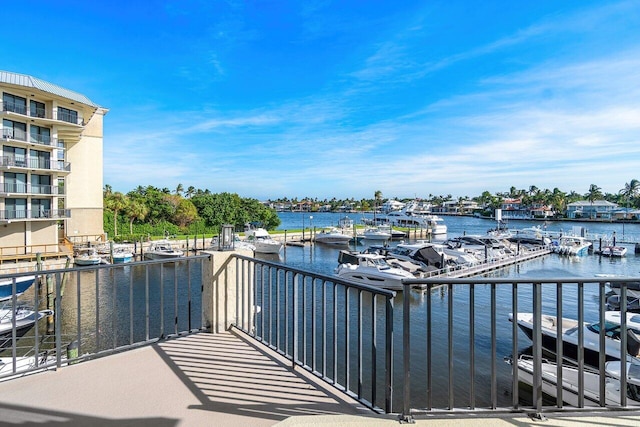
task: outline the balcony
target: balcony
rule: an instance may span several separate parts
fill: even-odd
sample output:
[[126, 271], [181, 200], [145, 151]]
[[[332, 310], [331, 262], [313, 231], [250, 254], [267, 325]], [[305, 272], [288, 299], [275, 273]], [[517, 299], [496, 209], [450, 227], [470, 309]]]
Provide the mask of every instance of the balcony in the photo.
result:
[[66, 124], [81, 127], [85, 125], [83, 118], [76, 114], [71, 114], [63, 112], [61, 113], [54, 109], [48, 109], [36, 108], [32, 109], [15, 103], [0, 101], [0, 111], [5, 115], [11, 115], [16, 114], [30, 119], [34, 119], [35, 122], [49, 122], [53, 121], [59, 124]]
[[69, 218], [71, 217], [69, 209], [50, 209], [28, 210], [4, 209], [6, 210], [0, 210], [0, 222], [8, 222], [6, 223], [14, 222], [38, 220], [57, 220]]
[[[543, 404], [541, 389], [534, 386], [527, 404], [518, 400], [518, 374], [511, 381], [498, 383], [496, 364], [504, 365], [499, 352], [519, 348], [517, 325], [501, 322], [508, 312], [531, 308], [535, 316], [540, 316], [542, 309], [562, 311], [564, 299], [572, 308], [577, 302], [578, 321], [583, 319], [591, 290], [602, 297], [605, 284], [601, 279], [453, 279], [408, 281], [402, 295], [227, 252], [178, 259], [49, 271], [53, 282], [54, 320], [48, 323], [56, 330], [44, 332], [44, 321], [31, 337], [39, 355], [47, 338], [52, 338], [51, 357], [39, 359], [28, 371], [56, 370], [0, 382], [0, 407], [22, 423], [152, 423], [199, 425], [273, 425], [287, 418], [286, 426], [309, 425], [315, 421], [330, 424], [397, 425], [399, 421], [428, 425], [441, 422], [480, 425], [532, 425], [530, 416], [553, 418], [552, 425], [639, 425], [640, 406], [630, 402], [563, 405], [561, 400]], [[538, 330], [533, 333], [534, 359], [539, 358], [541, 343]], [[77, 352], [63, 352], [68, 338], [75, 340]], [[422, 296], [408, 289], [419, 284], [428, 286]], [[512, 302], [503, 308], [501, 296], [507, 291]], [[5, 379], [21, 372], [16, 370], [1, 374]], [[65, 274], [68, 278], [64, 298], [62, 281]], [[434, 351], [436, 342], [444, 346], [445, 351]], [[485, 324], [475, 306], [485, 312]], [[477, 345], [484, 336], [488, 345]], [[444, 370], [432, 365], [444, 362]], [[577, 393], [584, 392], [583, 385], [578, 384]], [[483, 306], [485, 295], [491, 303]]]
[[23, 156], [25, 157], [13, 156], [0, 156], [0, 170], [10, 170], [14, 169], [25, 170], [42, 170], [66, 173], [70, 172], [70, 163], [65, 161], [45, 159], [35, 157]]
[[48, 135], [32, 134], [28, 134], [20, 129], [3, 128], [0, 133], [0, 138], [4, 140], [9, 141], [16, 146], [25, 147], [31, 147], [37, 145], [51, 147], [57, 146], [57, 139]]
[[64, 186], [57, 186], [36, 184], [16, 183], [10, 183], [6, 182], [4, 183], [0, 183], [0, 194], [5, 196], [14, 194], [25, 195], [48, 195], [53, 196], [60, 195], [64, 195]]

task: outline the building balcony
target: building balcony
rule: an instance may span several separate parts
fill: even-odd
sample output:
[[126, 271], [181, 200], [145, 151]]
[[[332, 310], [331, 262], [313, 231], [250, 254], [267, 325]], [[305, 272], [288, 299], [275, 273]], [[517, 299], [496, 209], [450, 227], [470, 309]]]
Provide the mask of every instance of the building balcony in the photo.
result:
[[58, 220], [70, 218], [70, 210], [66, 209], [48, 209], [28, 210], [6, 209], [4, 210], [0, 210], [0, 222], [6, 223], [15, 222], [21, 222], [39, 220]]
[[44, 185], [20, 183], [0, 183], [0, 196], [9, 197], [12, 195], [36, 195], [40, 196], [44, 195], [57, 196], [64, 195], [64, 187], [62, 186]]
[[28, 134], [25, 132], [17, 129], [3, 128], [0, 133], [0, 138], [11, 143], [16, 146], [25, 147], [44, 146], [53, 148], [57, 146], [57, 138], [46, 135]]
[[20, 170], [30, 170], [34, 171], [38, 170], [53, 171], [64, 173], [70, 173], [70, 163], [58, 160], [43, 159], [26, 156], [27, 157], [7, 156], [0, 156], [0, 170], [11, 170], [15, 169]]
[[83, 118], [77, 114], [74, 114], [59, 112], [55, 109], [47, 109], [37, 108], [33, 109], [14, 103], [0, 101], [0, 111], [3, 116], [9, 116], [18, 115], [37, 123], [42, 123], [55, 124], [67, 126], [83, 127], [85, 124]]

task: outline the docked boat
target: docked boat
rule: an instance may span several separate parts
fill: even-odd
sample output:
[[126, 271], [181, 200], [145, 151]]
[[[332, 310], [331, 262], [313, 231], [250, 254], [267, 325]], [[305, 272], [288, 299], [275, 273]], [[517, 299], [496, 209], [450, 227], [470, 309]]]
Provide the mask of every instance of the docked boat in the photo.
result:
[[[240, 239], [240, 237], [236, 234], [234, 234], [233, 243], [233, 250], [246, 250], [254, 252], [256, 248], [254, 245], [245, 240]], [[205, 250], [213, 251], [221, 249], [220, 248], [219, 236], [214, 236], [211, 241], [209, 247]]]
[[113, 249], [112, 256], [113, 263], [125, 263], [133, 261], [134, 256], [133, 252], [128, 245], [114, 245]]
[[152, 241], [144, 255], [145, 258], [150, 260], [165, 259], [182, 257], [186, 256], [182, 250], [173, 248], [170, 242], [166, 240], [160, 240], [158, 241]]
[[335, 228], [324, 229], [319, 232], [315, 234], [314, 240], [316, 243], [320, 243], [330, 245], [347, 245], [353, 236], [344, 233], [340, 230], [334, 227]]
[[402, 239], [406, 237], [407, 235], [406, 233], [400, 230], [397, 230], [393, 228], [390, 224], [381, 224], [377, 226], [378, 230], [385, 232], [390, 234], [392, 240]]
[[[577, 367], [563, 364], [560, 378], [558, 378], [557, 363], [543, 359], [540, 368], [542, 392], [556, 399], [557, 394], [557, 386], [560, 382], [562, 389], [562, 400], [566, 404], [578, 407], [580, 394], [579, 385], [579, 377], [580, 373]], [[605, 367], [605, 376], [604, 380], [605, 388], [605, 404], [610, 405], [620, 405], [620, 370], [621, 362], [606, 362]], [[597, 369], [586, 367], [583, 371], [583, 394], [585, 404], [600, 405], [600, 386], [601, 376]], [[627, 363], [627, 397], [640, 403], [640, 365]], [[532, 356], [522, 355], [514, 362], [518, 370], [518, 380], [533, 387], [534, 381], [534, 362]], [[512, 360], [507, 361], [513, 364]]]
[[[597, 322], [585, 322], [581, 326], [577, 320], [565, 318], [559, 319], [555, 316], [542, 314], [540, 324], [542, 339], [542, 346], [549, 351], [556, 353], [557, 327], [559, 320], [561, 331], [561, 339], [563, 343], [563, 354], [567, 357], [577, 360], [578, 337], [580, 328], [583, 333], [584, 357], [585, 363], [594, 366], [598, 366], [599, 360], [599, 338], [601, 329], [605, 334], [605, 346], [606, 360], [619, 360], [621, 353], [620, 347], [621, 319], [621, 313], [617, 311], [606, 311], [604, 326]], [[533, 325], [534, 317], [532, 313], [517, 313], [516, 320], [519, 327], [530, 340], [533, 336]], [[632, 313], [627, 313], [626, 320], [627, 331], [632, 331], [627, 338], [632, 341], [635, 335], [640, 335], [640, 314]], [[637, 354], [627, 356], [632, 363], [640, 364], [640, 359]], [[513, 314], [509, 314], [509, 320], [513, 322]]]
[[342, 250], [339, 256], [339, 265], [335, 270], [335, 274], [342, 279], [353, 281], [358, 283], [381, 288], [395, 290], [403, 290], [402, 280], [407, 279], [415, 279], [414, 275], [403, 269], [390, 266], [383, 255], [371, 253], [353, 253]]
[[511, 230], [507, 238], [511, 242], [528, 244], [543, 245], [547, 245], [551, 243], [551, 234], [544, 230], [539, 226], [530, 227], [521, 229]]
[[256, 253], [279, 254], [283, 247], [282, 243], [273, 239], [269, 233], [263, 228], [246, 228], [245, 233], [247, 242], [253, 245]]
[[17, 338], [21, 337], [34, 326], [36, 322], [46, 316], [54, 314], [52, 310], [46, 310], [36, 311], [32, 308], [26, 305], [21, 304], [14, 307], [11, 303], [5, 303], [0, 309], [0, 348], [10, 346], [12, 342], [13, 326], [15, 321], [15, 330]]
[[374, 241], [386, 241], [390, 240], [392, 236], [390, 232], [382, 229], [379, 227], [369, 227], [364, 230], [362, 234], [363, 239]]
[[563, 235], [556, 240], [552, 241], [552, 251], [560, 255], [579, 256], [587, 255], [592, 243], [582, 236], [570, 235]]
[[627, 250], [627, 248], [623, 246], [619, 246], [609, 245], [610, 246], [603, 247], [600, 252], [601, 256], [616, 257], [622, 257], [626, 256]]
[[88, 266], [101, 264], [103, 260], [94, 247], [87, 248], [81, 248], [77, 249], [74, 258], [74, 264], [81, 266]]
[[[37, 276], [33, 275], [27, 276], [21, 276], [15, 278], [16, 284], [16, 297], [19, 296], [32, 286], [37, 278]], [[11, 299], [13, 295], [13, 278], [0, 280], [0, 301], [5, 301]]]
[[388, 221], [393, 225], [404, 227], [415, 227], [427, 229], [431, 235], [436, 236], [447, 235], [447, 227], [444, 223], [444, 220], [436, 215], [430, 214], [426, 214], [417, 211], [417, 203], [408, 203], [402, 210], [389, 212], [387, 216]]

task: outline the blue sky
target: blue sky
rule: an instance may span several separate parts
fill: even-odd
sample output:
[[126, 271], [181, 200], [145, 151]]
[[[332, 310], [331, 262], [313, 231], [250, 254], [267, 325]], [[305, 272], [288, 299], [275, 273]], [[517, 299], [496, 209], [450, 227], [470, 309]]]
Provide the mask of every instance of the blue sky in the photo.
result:
[[81, 93], [110, 110], [104, 124], [104, 183], [123, 193], [143, 184], [175, 189], [178, 184], [261, 199], [282, 197], [371, 198], [377, 189], [386, 197], [470, 196], [532, 186], [585, 193], [592, 183], [615, 194], [629, 181], [640, 176], [640, 0], [629, 1], [327, 1], [154, 0], [93, 2], [25, 0], [3, 4], [2, 69], [34, 76]]

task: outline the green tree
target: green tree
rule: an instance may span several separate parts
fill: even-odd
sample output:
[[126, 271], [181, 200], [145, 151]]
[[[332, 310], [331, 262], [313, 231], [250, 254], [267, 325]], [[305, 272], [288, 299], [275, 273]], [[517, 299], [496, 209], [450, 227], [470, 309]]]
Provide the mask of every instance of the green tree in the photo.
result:
[[118, 235], [117, 224], [117, 220], [119, 212], [126, 208], [128, 200], [126, 196], [119, 192], [116, 192], [109, 195], [104, 199], [105, 207], [114, 213], [114, 235], [117, 236]]
[[625, 183], [624, 188], [620, 190], [619, 194], [623, 196], [626, 200], [626, 204], [627, 210], [625, 213], [625, 219], [628, 216], [629, 202], [631, 198], [636, 198], [640, 193], [640, 182], [636, 179], [632, 179], [629, 183]]
[[592, 207], [591, 218], [595, 218], [595, 212], [593, 212], [593, 205], [594, 201], [595, 201], [602, 198], [603, 196], [601, 190], [601, 188], [594, 184], [591, 184], [588, 191], [585, 196], [590, 202], [590, 203]]
[[192, 223], [198, 218], [198, 214], [197, 210], [195, 206], [190, 200], [181, 198], [178, 203], [173, 218], [174, 223], [181, 227], [186, 227]]
[[133, 224], [134, 220], [138, 220], [143, 221], [147, 214], [148, 214], [149, 210], [145, 204], [140, 200], [134, 199], [130, 199], [127, 205], [124, 210], [126, 215], [129, 219], [130, 230], [130, 234], [133, 234]]

